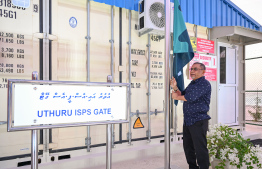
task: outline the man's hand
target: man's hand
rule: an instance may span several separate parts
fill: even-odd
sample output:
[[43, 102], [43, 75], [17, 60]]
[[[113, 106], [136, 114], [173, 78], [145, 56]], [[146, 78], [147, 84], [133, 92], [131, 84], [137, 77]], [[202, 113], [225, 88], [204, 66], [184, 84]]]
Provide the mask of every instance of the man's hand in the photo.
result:
[[177, 88], [177, 83], [175, 78], [173, 76], [172, 79], [170, 81], [170, 85], [172, 88], [176, 90]]
[[177, 92], [172, 92], [172, 99], [177, 100], [178, 100], [178, 96], [179, 96]]
[[181, 92], [172, 92], [172, 96], [171, 94], [172, 98], [172, 99], [176, 100], [180, 100], [187, 101], [183, 95], [181, 95]]

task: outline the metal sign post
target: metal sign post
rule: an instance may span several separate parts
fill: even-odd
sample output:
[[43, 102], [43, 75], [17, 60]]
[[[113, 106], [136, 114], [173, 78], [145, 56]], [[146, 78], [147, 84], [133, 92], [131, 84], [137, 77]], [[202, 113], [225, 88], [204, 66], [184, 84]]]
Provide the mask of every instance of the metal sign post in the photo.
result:
[[[106, 149], [106, 169], [111, 169], [112, 163], [112, 128], [113, 124], [107, 124], [107, 134]], [[112, 83], [112, 76], [108, 75], [107, 77], [107, 81], [108, 83]]]
[[107, 134], [106, 149], [106, 169], [111, 169], [112, 163], [112, 125], [114, 124], [107, 124]]
[[[38, 130], [34, 129], [32, 130], [31, 131], [31, 169], [38, 169]], [[38, 80], [38, 72], [34, 71], [32, 74], [32, 80]]]
[[98, 82], [77, 82], [55, 81], [49, 81], [37, 80], [38, 78], [37, 72], [33, 72], [32, 76], [32, 80], [10, 79], [8, 81], [8, 110], [7, 115], [8, 119], [7, 124], [7, 132], [31, 130], [31, 169], [38, 169], [38, 130], [65, 127], [89, 126], [94, 125], [107, 125], [107, 150], [106, 148], [107, 169], [111, 169], [112, 155], [112, 130], [113, 124], [128, 123], [129, 105], [130, 84], [126, 83], [112, 83], [112, 76], [108, 76], [108, 83]]
[[38, 130], [31, 130], [31, 169], [38, 169]]

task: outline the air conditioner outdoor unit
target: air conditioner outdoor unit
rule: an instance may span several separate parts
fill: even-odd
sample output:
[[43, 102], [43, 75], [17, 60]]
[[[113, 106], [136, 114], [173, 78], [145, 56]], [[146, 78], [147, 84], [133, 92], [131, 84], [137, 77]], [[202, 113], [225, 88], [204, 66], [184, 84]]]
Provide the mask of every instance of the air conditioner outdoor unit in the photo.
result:
[[[140, 35], [151, 32], [149, 33], [160, 35], [164, 35], [165, 27], [165, 15], [164, 0], [140, 0], [139, 3], [138, 11], [139, 13], [139, 21], [138, 19], [139, 28], [138, 30]], [[174, 7], [174, 3], [171, 2], [170, 5], [171, 10], [170, 23], [170, 31], [172, 34], [173, 30], [173, 23]]]

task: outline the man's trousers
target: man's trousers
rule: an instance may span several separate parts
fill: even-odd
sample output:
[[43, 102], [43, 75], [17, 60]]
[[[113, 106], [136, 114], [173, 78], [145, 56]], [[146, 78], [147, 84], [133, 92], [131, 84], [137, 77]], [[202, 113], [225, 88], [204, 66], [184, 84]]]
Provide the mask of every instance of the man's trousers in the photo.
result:
[[207, 146], [207, 141], [206, 136], [208, 128], [208, 120], [201, 120], [190, 126], [183, 126], [183, 145], [186, 158], [187, 162], [189, 165], [189, 169], [208, 169], [209, 167], [209, 156]]

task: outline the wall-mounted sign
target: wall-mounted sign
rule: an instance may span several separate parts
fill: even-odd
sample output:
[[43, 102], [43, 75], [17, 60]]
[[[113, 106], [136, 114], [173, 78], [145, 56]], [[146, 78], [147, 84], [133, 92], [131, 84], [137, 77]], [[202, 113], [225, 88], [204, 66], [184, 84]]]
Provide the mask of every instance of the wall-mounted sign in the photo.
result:
[[214, 54], [214, 41], [209, 40], [205, 39], [197, 38], [197, 51], [206, 53], [210, 53]]
[[[194, 58], [190, 61], [190, 69], [193, 64], [193, 63], [198, 62], [203, 63], [206, 67], [206, 69], [205, 78], [210, 81], [216, 81], [217, 79], [217, 60], [216, 56], [209, 55], [205, 55], [196, 53], [195, 54]], [[192, 81], [191, 77], [190, 78]]]
[[13, 91], [13, 95], [9, 95], [12, 104], [8, 112], [13, 114], [14, 127], [25, 126], [33, 126], [50, 125], [50, 129], [52, 125], [66, 124], [101, 122], [114, 121], [122, 121], [127, 119], [127, 107], [128, 103], [127, 101], [128, 89], [127, 85], [120, 85], [123, 87], [116, 86], [114, 83], [114, 87], [102, 86], [92, 86], [82, 85], [85, 83], [75, 84], [69, 84], [63, 83], [47, 85], [45, 83], [41, 84], [27, 83], [17, 83], [11, 84], [9, 81], [9, 91]]
[[190, 37], [191, 44], [193, 49], [193, 52], [196, 52], [197, 48], [197, 42], [196, 37]]
[[133, 130], [134, 129], [144, 128], [144, 125], [143, 125], [141, 120], [140, 117], [138, 117], [135, 122], [133, 126]]

